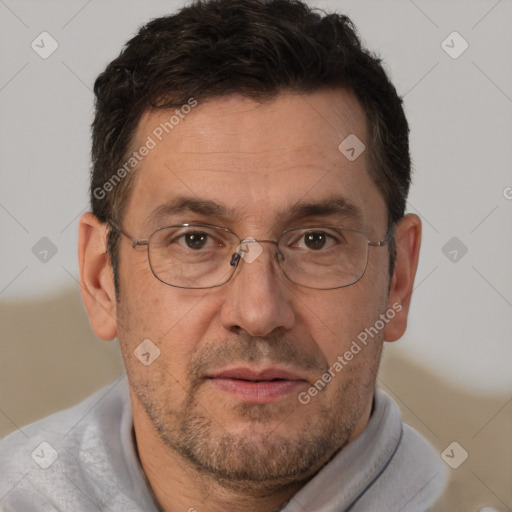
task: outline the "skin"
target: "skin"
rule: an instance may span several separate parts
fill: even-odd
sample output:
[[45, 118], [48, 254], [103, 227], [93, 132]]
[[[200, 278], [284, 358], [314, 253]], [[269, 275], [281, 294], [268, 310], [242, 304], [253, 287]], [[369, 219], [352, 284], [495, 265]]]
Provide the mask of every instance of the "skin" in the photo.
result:
[[[83, 298], [94, 330], [104, 340], [118, 336], [129, 381], [137, 445], [142, 466], [160, 506], [168, 512], [196, 509], [227, 512], [241, 510], [264, 512], [279, 509], [340, 450], [362, 433], [370, 417], [376, 377], [383, 341], [394, 341], [404, 334], [420, 246], [421, 223], [416, 215], [407, 215], [396, 228], [397, 264], [390, 279], [388, 246], [370, 248], [369, 263], [363, 278], [351, 287], [331, 290], [316, 290], [297, 286], [285, 278], [275, 261], [273, 244], [262, 243], [263, 253], [252, 263], [242, 262], [227, 285], [207, 290], [180, 289], [163, 284], [152, 275], [145, 246], [133, 249], [125, 236], [120, 243], [120, 294], [116, 297], [111, 267], [105, 252], [107, 228], [88, 212], [80, 221], [79, 257]], [[136, 170], [122, 228], [139, 241], [147, 238], [157, 227], [188, 222], [201, 222], [227, 227], [243, 238], [275, 240], [284, 229], [312, 224], [357, 226], [372, 242], [385, 238], [388, 218], [385, 202], [369, 173], [367, 151], [351, 163], [337, 147], [352, 132], [363, 142], [368, 139], [365, 115], [350, 91], [328, 89], [305, 95], [281, 94], [273, 100], [261, 103], [235, 95], [198, 104], [143, 160]], [[249, 403], [213, 385], [205, 373], [239, 365], [258, 370], [275, 367], [284, 368], [303, 379], [293, 391], [269, 403]], [[308, 389], [366, 327], [373, 326], [381, 314], [398, 302], [403, 308], [369, 344], [342, 369], [324, 390], [303, 406], [296, 395]], [[154, 207], [181, 195], [217, 201], [232, 209], [234, 215], [222, 218], [187, 211], [151, 223], [147, 220]], [[282, 210], [300, 201], [324, 202], [334, 194], [343, 196], [362, 211], [360, 221], [329, 215], [297, 219], [282, 215]], [[140, 121], [132, 146], [140, 147], [157, 125], [170, 117], [166, 112], [147, 112]], [[132, 352], [147, 337], [159, 348], [160, 356], [149, 366], [142, 365]]]

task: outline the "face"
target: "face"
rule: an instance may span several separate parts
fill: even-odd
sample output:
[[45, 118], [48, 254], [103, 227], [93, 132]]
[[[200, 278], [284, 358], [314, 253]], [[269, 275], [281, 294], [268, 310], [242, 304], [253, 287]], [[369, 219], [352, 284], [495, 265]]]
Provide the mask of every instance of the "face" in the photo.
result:
[[[132, 395], [136, 427], [154, 429], [163, 449], [171, 451], [219, 480], [269, 482], [308, 477], [362, 430], [368, 419], [383, 338], [382, 329], [356, 352], [352, 343], [388, 309], [389, 247], [370, 247], [367, 271], [357, 283], [342, 289], [318, 290], [294, 284], [283, 275], [276, 258], [276, 244], [261, 242], [262, 253], [252, 262], [241, 260], [232, 278], [224, 286], [208, 289], [182, 289], [163, 284], [151, 273], [146, 246], [133, 247], [123, 236], [119, 250], [120, 293], [117, 299], [117, 328]], [[123, 230], [142, 241], [159, 227], [186, 223], [207, 224], [228, 228], [242, 239], [276, 240], [284, 230], [307, 226], [344, 226], [364, 232], [372, 242], [386, 236], [387, 218], [386, 204], [369, 174], [367, 151], [351, 162], [337, 148], [350, 133], [366, 142], [368, 133], [363, 112], [350, 92], [336, 90], [305, 95], [283, 94], [270, 102], [260, 103], [234, 95], [197, 105], [192, 112], [159, 141], [151, 134], [170, 117], [168, 112], [147, 113], [140, 121], [133, 146], [143, 146], [149, 135], [158, 142], [138, 165], [123, 222]], [[133, 353], [148, 338], [161, 352], [147, 367]], [[344, 357], [352, 349], [353, 358]], [[324, 386], [317, 385], [324, 375]]]

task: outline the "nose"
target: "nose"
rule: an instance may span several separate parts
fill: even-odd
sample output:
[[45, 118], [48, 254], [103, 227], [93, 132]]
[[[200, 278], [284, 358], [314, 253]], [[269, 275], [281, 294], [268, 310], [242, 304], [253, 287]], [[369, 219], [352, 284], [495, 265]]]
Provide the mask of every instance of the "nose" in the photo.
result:
[[243, 330], [253, 336], [267, 336], [278, 331], [289, 330], [295, 322], [295, 315], [290, 298], [289, 285], [285, 281], [275, 257], [275, 242], [269, 241], [258, 241], [254, 241], [242, 248], [241, 256], [238, 269], [230, 282], [225, 285], [226, 297], [221, 310], [221, 321], [224, 327], [231, 331]]

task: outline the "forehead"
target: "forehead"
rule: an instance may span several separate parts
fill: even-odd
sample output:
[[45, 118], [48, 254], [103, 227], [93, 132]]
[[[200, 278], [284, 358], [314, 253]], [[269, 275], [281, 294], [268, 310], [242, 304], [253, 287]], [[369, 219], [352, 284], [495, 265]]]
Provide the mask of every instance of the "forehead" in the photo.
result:
[[369, 174], [368, 152], [364, 150], [356, 159], [350, 158], [355, 151], [359, 152], [367, 140], [367, 127], [363, 110], [350, 92], [338, 89], [321, 91], [310, 94], [280, 94], [270, 101], [260, 102], [236, 95], [212, 99], [191, 108], [147, 112], [141, 119], [132, 145], [135, 152], [145, 145], [151, 148], [137, 165], [126, 217], [135, 214], [140, 221], [150, 223], [155, 208], [185, 197], [223, 204], [238, 223], [247, 220], [262, 224], [276, 222], [276, 217], [286, 210], [292, 211], [296, 203], [315, 203], [334, 198], [343, 200], [360, 211], [363, 225], [372, 224], [386, 213], [384, 201]]

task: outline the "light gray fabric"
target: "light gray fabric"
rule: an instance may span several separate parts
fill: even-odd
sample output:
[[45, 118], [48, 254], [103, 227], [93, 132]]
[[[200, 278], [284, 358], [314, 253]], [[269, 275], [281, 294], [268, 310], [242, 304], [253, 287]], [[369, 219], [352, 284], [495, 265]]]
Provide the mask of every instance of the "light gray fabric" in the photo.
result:
[[[0, 510], [4, 512], [56, 511], [75, 512], [103, 510], [125, 512], [157, 512], [137, 457], [133, 437], [133, 421], [126, 376], [72, 408], [55, 414], [28, 426], [8, 436], [0, 442], [0, 466], [2, 470], [0, 489]], [[425, 512], [441, 493], [445, 479], [445, 470], [440, 458], [418, 433], [403, 423], [398, 407], [392, 399], [381, 390], [376, 390], [373, 413], [364, 432], [343, 450], [294, 496], [282, 510], [286, 512]]]

